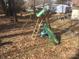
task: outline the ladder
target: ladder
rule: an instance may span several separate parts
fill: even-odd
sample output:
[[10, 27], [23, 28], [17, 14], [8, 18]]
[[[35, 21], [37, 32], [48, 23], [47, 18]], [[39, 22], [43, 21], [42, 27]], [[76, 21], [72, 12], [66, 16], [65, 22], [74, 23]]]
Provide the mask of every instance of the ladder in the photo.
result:
[[35, 40], [37, 36], [39, 31], [40, 31], [42, 22], [44, 21], [39, 19], [41, 18], [38, 18], [35, 25], [31, 38], [34, 40]]

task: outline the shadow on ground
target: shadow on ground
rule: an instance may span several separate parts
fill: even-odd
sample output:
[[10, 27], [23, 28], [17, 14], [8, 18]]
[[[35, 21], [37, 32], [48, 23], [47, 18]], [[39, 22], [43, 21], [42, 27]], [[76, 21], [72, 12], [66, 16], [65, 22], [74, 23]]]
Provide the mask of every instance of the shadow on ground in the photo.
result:
[[10, 45], [14, 42], [3, 42], [5, 43], [0, 42], [0, 46], [9, 45]]
[[71, 57], [70, 59], [79, 59], [79, 48], [75, 56]]
[[[29, 27], [31, 24], [28, 25], [27, 26], [28, 22], [27, 22], [27, 25], [26, 22], [19, 22], [15, 24], [14, 23], [9, 23], [9, 24], [2, 24], [0, 25], [0, 32], [6, 32], [7, 31], [7, 32], [12, 29], [11, 29], [22, 28], [24, 24], [26, 24], [25, 27], [27, 28], [27, 27]], [[30, 23], [30, 22], [29, 23]]]
[[31, 30], [27, 32], [25, 32], [17, 33], [8, 35], [0, 36], [0, 39], [7, 38], [9, 38], [21, 35], [31, 34], [32, 32], [32, 30]]

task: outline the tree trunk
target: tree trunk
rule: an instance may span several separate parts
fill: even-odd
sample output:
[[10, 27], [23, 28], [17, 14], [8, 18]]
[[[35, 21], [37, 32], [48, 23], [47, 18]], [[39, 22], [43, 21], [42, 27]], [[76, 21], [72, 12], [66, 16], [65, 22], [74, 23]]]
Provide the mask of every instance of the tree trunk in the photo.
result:
[[9, 8], [8, 7], [9, 16], [14, 17], [14, 22], [17, 22], [17, 18], [16, 11], [15, 0], [8, 0]]

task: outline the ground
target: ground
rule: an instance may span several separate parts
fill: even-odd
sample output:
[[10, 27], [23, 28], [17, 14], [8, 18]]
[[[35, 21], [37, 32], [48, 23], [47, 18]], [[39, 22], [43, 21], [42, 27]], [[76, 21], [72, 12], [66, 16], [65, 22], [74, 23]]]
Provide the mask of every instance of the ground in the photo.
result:
[[[79, 43], [78, 45], [79, 39], [79, 26], [78, 21], [72, 21], [68, 19], [60, 20], [62, 19], [56, 20], [53, 19], [53, 17], [50, 21], [50, 23], [51, 27], [55, 29], [54, 31], [57, 32], [59, 32], [61, 37], [61, 41], [60, 44], [56, 45], [55, 45], [46, 37], [42, 38], [44, 37], [37, 36], [37, 39], [33, 40], [31, 37], [33, 29], [34, 29], [35, 21], [31, 20], [28, 21], [28, 19], [19, 19], [19, 22], [15, 24], [11, 22], [10, 23], [10, 18], [0, 18], [0, 59], [64, 59], [62, 58], [67, 59], [79, 59]], [[28, 24], [30, 25], [27, 25]]]

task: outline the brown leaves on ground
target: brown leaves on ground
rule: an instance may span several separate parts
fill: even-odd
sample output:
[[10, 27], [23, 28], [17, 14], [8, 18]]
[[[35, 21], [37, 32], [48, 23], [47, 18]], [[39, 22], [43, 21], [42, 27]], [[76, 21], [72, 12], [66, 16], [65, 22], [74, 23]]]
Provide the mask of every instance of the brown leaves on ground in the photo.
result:
[[[79, 39], [78, 35], [75, 34], [69, 30], [67, 31], [62, 34], [61, 35], [61, 43], [59, 45], [55, 45], [51, 42], [50, 41], [48, 38], [43, 38], [39, 37], [38, 36], [36, 40], [32, 40], [31, 37], [31, 32], [30, 34], [22, 35], [24, 34], [15, 36], [8, 38], [6, 38], [0, 39], [4, 42], [10, 42], [11, 40], [12, 44], [7, 44], [6, 46], [6, 44], [2, 46], [0, 46], [0, 59], [64, 59], [62, 58], [67, 59], [71, 59], [69, 58], [75, 57], [76, 54], [79, 48], [79, 44], [78, 46]], [[62, 32], [62, 28], [63, 30], [66, 26], [68, 28], [71, 24], [68, 23], [71, 22], [67, 20], [63, 20], [61, 24], [60, 21], [61, 20], [57, 21], [56, 21], [52, 24], [51, 22], [52, 28], [54, 26], [58, 26], [56, 28], [60, 29]], [[15, 28], [15, 29], [17, 32], [16, 33], [20, 30], [18, 29]], [[25, 33], [27, 31], [27, 27], [26, 30], [22, 33]], [[9, 31], [7, 32], [5, 33], [9, 33]], [[12, 32], [11, 32], [11, 36], [12, 34]], [[10, 31], [14, 31], [12, 30], [11, 30]], [[65, 24], [67, 25], [64, 25]], [[13, 33], [14, 35], [14, 32]]]

